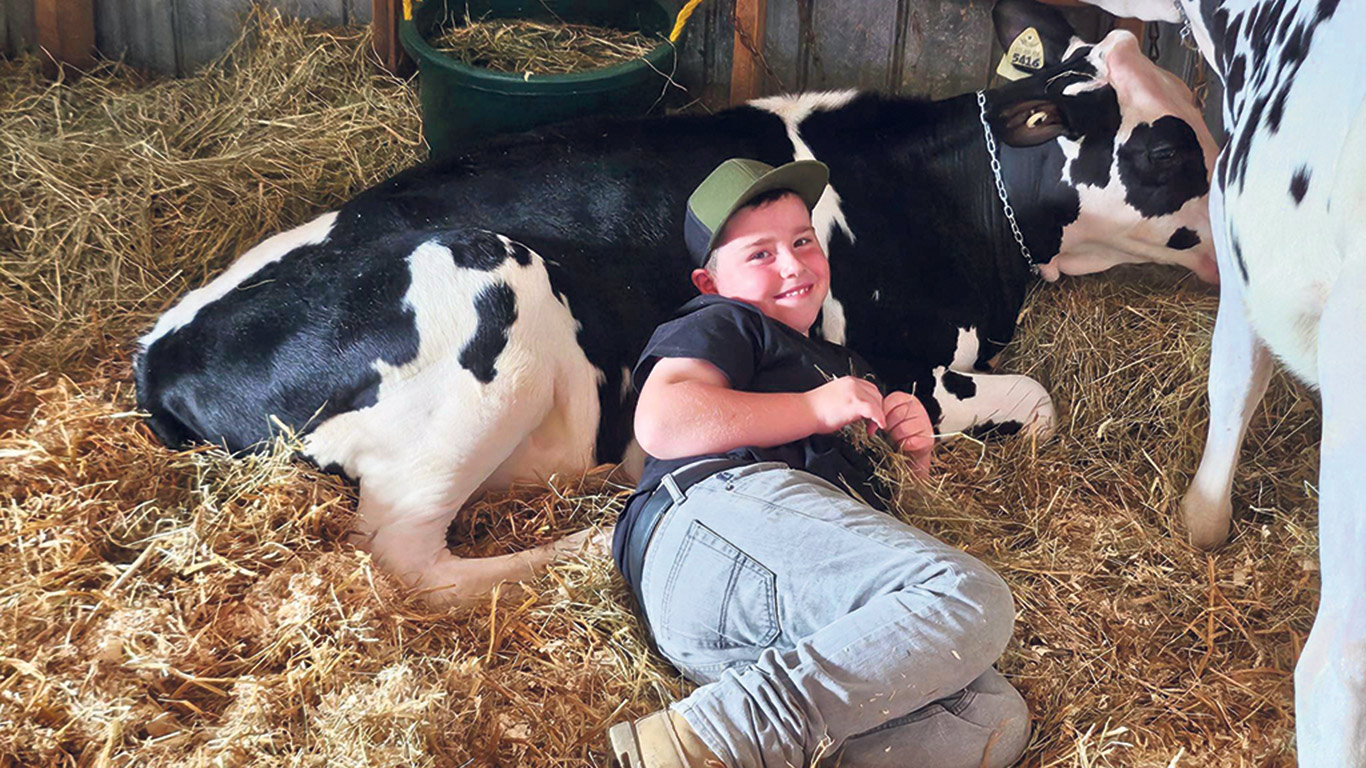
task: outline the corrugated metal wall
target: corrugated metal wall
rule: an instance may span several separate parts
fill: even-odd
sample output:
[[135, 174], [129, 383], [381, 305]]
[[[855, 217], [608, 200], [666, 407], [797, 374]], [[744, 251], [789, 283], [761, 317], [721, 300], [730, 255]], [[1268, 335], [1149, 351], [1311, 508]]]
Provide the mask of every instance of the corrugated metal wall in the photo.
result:
[[[186, 75], [221, 53], [237, 38], [253, 0], [97, 0], [94, 4], [96, 48], [105, 58], [122, 59], [131, 65], [160, 74]], [[289, 14], [331, 25], [370, 23], [372, 0], [269, 0], [263, 4]], [[0, 0], [0, 48], [7, 54], [36, 50], [36, 35], [33, 22], [33, 0]]]

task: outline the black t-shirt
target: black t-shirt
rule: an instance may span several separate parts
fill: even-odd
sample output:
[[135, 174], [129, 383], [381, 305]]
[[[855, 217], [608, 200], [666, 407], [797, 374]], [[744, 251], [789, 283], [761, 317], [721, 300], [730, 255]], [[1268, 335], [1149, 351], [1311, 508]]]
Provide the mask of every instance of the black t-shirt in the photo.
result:
[[[640, 391], [658, 359], [667, 357], [700, 359], [711, 363], [725, 374], [732, 389], [749, 392], [806, 392], [841, 376], [852, 375], [874, 380], [870, 367], [850, 349], [821, 339], [808, 337], [743, 302], [714, 295], [700, 295], [682, 306], [671, 320], [657, 327], [634, 369], [633, 383]], [[876, 483], [871, 460], [837, 434], [817, 435], [774, 447], [742, 447], [728, 452], [665, 460], [647, 455], [639, 486], [621, 514], [614, 534], [613, 555], [629, 584], [640, 575], [627, 573], [625, 551], [641, 506], [666, 473], [705, 458], [733, 458], [750, 463], [777, 461], [819, 476], [842, 488], [849, 485], [868, 503], [882, 510], [881, 494], [886, 491]]]

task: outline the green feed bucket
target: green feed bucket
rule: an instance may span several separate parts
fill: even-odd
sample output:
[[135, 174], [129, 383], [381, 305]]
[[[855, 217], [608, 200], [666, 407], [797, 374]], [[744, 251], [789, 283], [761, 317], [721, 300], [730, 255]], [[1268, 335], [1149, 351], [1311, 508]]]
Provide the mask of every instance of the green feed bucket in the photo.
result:
[[[415, 6], [411, 20], [401, 21], [400, 34], [403, 46], [418, 64], [424, 132], [433, 158], [451, 155], [479, 139], [501, 133], [516, 132], [559, 121], [596, 114], [643, 115], [659, 101], [674, 65], [675, 47], [665, 41], [673, 23], [674, 13], [662, 0], [428, 0]], [[499, 72], [466, 65], [434, 49], [427, 40], [443, 26], [468, 18], [483, 20], [516, 18], [547, 22], [581, 23], [641, 32], [662, 41], [642, 59], [570, 74], [529, 75]]]

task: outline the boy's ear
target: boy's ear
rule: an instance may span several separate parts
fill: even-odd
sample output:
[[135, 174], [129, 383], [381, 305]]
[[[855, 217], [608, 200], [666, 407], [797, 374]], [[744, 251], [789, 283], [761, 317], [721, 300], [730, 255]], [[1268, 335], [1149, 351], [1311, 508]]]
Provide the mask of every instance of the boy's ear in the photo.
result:
[[690, 276], [693, 283], [702, 294], [717, 294], [718, 292], [714, 277], [704, 269], [698, 268], [693, 271]]

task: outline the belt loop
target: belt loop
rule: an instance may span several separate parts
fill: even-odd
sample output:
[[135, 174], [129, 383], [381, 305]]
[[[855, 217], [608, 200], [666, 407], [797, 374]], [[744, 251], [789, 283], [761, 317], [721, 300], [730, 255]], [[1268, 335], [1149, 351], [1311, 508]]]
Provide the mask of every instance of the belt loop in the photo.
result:
[[669, 493], [672, 498], [675, 505], [680, 504], [687, 498], [680, 489], [671, 474], [666, 474], [661, 479], [661, 484]]

